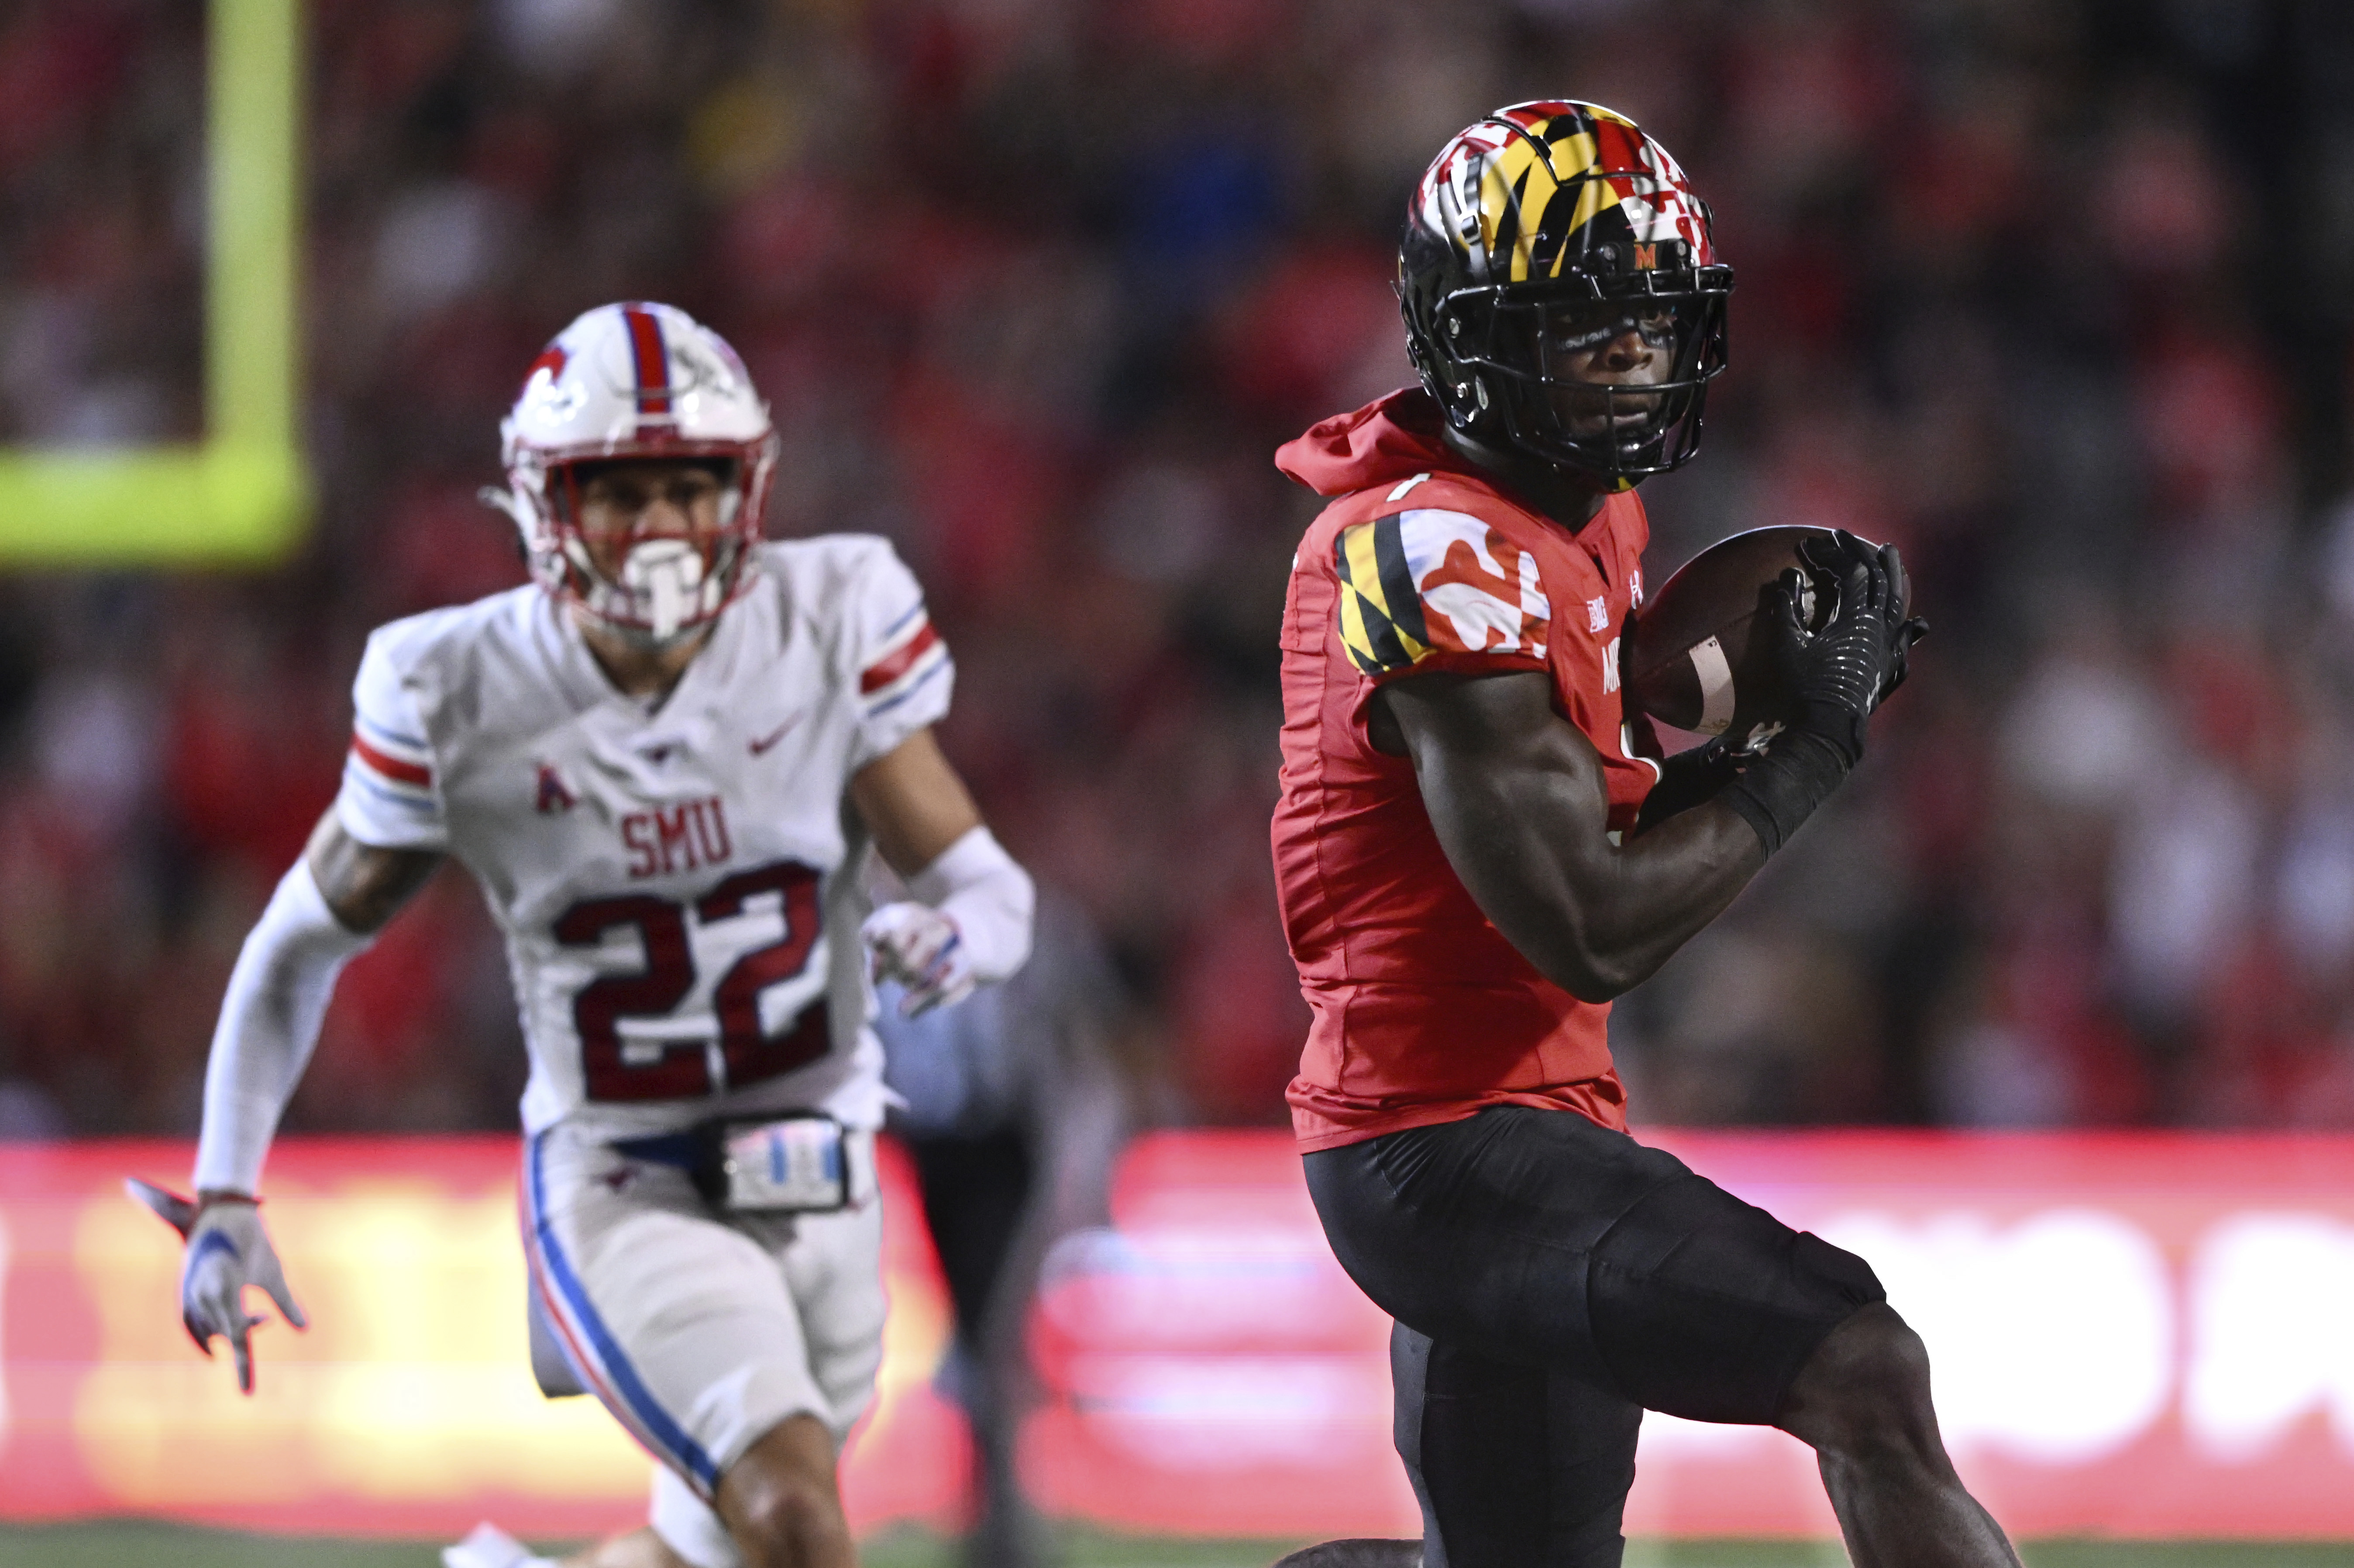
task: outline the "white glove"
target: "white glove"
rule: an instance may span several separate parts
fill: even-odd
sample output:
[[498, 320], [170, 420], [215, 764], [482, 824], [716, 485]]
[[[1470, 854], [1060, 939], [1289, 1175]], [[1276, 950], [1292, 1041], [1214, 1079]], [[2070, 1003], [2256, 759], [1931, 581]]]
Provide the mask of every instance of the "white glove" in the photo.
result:
[[307, 1319], [294, 1301], [253, 1199], [217, 1198], [202, 1205], [134, 1178], [125, 1182], [131, 1194], [175, 1227], [187, 1242], [181, 1283], [183, 1325], [206, 1355], [212, 1356], [211, 1339], [217, 1335], [228, 1338], [234, 1351], [239, 1391], [250, 1394], [254, 1384], [249, 1330], [268, 1319], [245, 1312], [244, 1289], [257, 1286], [273, 1301], [285, 1320], [299, 1330], [307, 1329]]
[[905, 900], [877, 908], [864, 920], [860, 932], [868, 949], [874, 979], [898, 980], [906, 989], [900, 1006], [901, 1015], [912, 1018], [940, 1005], [954, 1004], [973, 991], [977, 983], [970, 955], [955, 920], [928, 905]]

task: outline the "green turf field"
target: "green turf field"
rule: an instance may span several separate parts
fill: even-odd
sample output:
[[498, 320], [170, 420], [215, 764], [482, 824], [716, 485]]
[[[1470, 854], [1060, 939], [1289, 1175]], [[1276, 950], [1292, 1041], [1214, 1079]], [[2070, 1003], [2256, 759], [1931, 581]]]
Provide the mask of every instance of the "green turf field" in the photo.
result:
[[[0, 1563], [10, 1568], [112, 1568], [150, 1563], [179, 1568], [437, 1568], [436, 1543], [352, 1542], [318, 1538], [254, 1536], [131, 1521], [33, 1528], [0, 1527]], [[2354, 1543], [2157, 1543], [2070, 1541], [2029, 1542], [2022, 1551], [2029, 1568], [2354, 1568]], [[1060, 1568], [1263, 1568], [1299, 1542], [1133, 1538], [1074, 1530], [1062, 1538]], [[1834, 1543], [1729, 1542], [1681, 1542], [1638, 1539], [1629, 1544], [1625, 1568], [1841, 1568], [1845, 1559]], [[954, 1568], [953, 1544], [920, 1531], [894, 1531], [863, 1543], [862, 1568]]]

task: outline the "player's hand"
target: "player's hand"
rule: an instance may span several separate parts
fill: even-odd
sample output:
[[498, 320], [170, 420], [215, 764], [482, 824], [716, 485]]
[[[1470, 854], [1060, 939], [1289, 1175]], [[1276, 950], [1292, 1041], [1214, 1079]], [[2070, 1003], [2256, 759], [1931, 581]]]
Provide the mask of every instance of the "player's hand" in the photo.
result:
[[1877, 548], [1841, 529], [1829, 540], [1809, 539], [1800, 546], [1801, 560], [1830, 583], [1837, 599], [1830, 620], [1819, 632], [1807, 630], [1797, 608], [1804, 581], [1795, 567], [1766, 589], [1766, 615], [1778, 635], [1775, 656], [1785, 687], [1792, 694], [1795, 724], [1832, 743], [1851, 767], [1862, 755], [1865, 723], [1881, 699], [1903, 678], [1904, 652], [1919, 634], [1907, 617], [1902, 564], [1893, 547]]
[[215, 1335], [228, 1338], [233, 1350], [240, 1392], [250, 1394], [254, 1384], [250, 1333], [267, 1316], [246, 1312], [243, 1293], [249, 1285], [260, 1287], [276, 1306], [284, 1319], [298, 1330], [307, 1329], [307, 1319], [292, 1297], [253, 1199], [240, 1196], [212, 1196], [200, 1203], [133, 1178], [125, 1183], [131, 1194], [175, 1227], [187, 1242], [180, 1289], [183, 1322], [193, 1340], [209, 1358]]
[[1891, 592], [1885, 613], [1893, 629], [1893, 653], [1891, 672], [1878, 696], [1881, 702], [1904, 683], [1907, 675], [1909, 649], [1927, 634], [1930, 625], [1924, 618], [1910, 614], [1909, 582], [1897, 547], [1893, 544], [1881, 546], [1879, 553], [1882, 567], [1889, 578]]
[[914, 1017], [938, 1006], [958, 1002], [973, 991], [977, 983], [970, 959], [954, 919], [919, 902], [905, 901], [883, 906], [869, 916], [861, 927], [875, 979], [898, 980], [906, 989], [900, 1006], [903, 1016]]

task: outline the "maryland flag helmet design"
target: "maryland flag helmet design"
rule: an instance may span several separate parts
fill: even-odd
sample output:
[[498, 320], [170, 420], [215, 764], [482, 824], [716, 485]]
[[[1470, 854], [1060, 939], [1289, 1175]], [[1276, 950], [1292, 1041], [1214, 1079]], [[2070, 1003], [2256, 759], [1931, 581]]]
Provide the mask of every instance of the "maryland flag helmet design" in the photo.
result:
[[1553, 467], [1579, 471], [1618, 489], [1681, 465], [1697, 451], [1707, 385], [1726, 366], [1725, 307], [1734, 276], [1715, 257], [1709, 211], [1670, 154], [1626, 117], [1599, 105], [1562, 100], [1503, 107], [1456, 135], [1428, 168], [1410, 202], [1401, 243], [1399, 290], [1411, 355], [1423, 381], [1460, 432]]

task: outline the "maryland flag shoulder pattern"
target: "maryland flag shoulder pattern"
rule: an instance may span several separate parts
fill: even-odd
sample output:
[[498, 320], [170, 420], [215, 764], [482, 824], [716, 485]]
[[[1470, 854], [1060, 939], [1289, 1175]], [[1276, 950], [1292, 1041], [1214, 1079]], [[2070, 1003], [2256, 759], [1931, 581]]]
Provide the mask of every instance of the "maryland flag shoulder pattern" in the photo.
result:
[[1369, 678], [1389, 674], [1437, 658], [1443, 665], [1461, 655], [1505, 656], [1512, 664], [1543, 664], [1553, 620], [1534, 557], [1486, 522], [1460, 513], [1424, 508], [1394, 514], [1344, 529], [1336, 541], [1341, 638], [1353, 664]]

